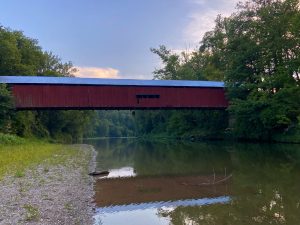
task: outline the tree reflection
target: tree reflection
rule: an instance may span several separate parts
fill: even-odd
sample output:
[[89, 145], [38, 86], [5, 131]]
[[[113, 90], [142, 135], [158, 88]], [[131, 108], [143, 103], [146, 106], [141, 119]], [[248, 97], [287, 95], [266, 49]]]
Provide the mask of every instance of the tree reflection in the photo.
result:
[[159, 142], [146, 142], [134, 140], [106, 140], [98, 144], [100, 165], [110, 168], [115, 167], [133, 166], [139, 176], [151, 176], [158, 177], [166, 174], [177, 175], [193, 174], [210, 176], [214, 172], [223, 176], [225, 167], [228, 175], [233, 174], [230, 183], [230, 190], [232, 201], [228, 204], [222, 204], [199, 206], [179, 207], [172, 209], [160, 209], [157, 216], [168, 218], [171, 224], [178, 225], [182, 224], [237, 225], [268, 224], [277, 224], [296, 225], [300, 224], [300, 181], [299, 177], [300, 167], [300, 145], [262, 144], [236, 144], [220, 142], [209, 143]]
[[[176, 225], [186, 224], [217, 225], [224, 224], [228, 225], [263, 224], [282, 224], [293, 225], [300, 224], [300, 198], [299, 161], [300, 163], [299, 151], [296, 151], [294, 146], [270, 145], [257, 146], [249, 145], [237, 145], [231, 154], [234, 170], [233, 169], [232, 196], [232, 201], [228, 204], [222, 204], [201, 206], [178, 207], [173, 210], [168, 210], [160, 209], [158, 215], [162, 217], [169, 217], [171, 224]], [[244, 147], [240, 151], [237, 147]]]

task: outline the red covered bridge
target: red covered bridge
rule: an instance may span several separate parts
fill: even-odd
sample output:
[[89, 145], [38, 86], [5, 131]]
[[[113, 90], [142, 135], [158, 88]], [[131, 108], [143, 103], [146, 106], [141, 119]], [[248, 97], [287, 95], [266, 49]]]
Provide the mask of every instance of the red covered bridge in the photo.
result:
[[197, 109], [201, 108], [214, 109], [223, 109], [228, 106], [228, 102], [225, 97], [224, 82], [198, 81], [144, 80], [114, 79], [76, 78], [62, 77], [48, 77], [26, 76], [0, 76], [0, 83], [5, 83], [9, 85], [13, 94], [16, 108], [24, 110], [28, 109], [125, 109]]

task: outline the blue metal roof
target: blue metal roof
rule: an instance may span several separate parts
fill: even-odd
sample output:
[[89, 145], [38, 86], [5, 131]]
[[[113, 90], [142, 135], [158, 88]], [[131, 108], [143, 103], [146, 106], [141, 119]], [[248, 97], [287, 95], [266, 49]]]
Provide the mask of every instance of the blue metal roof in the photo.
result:
[[0, 76], [0, 83], [13, 84], [52, 84], [75, 85], [104, 85], [127, 86], [148, 86], [181, 87], [205, 87], [224, 88], [224, 82], [208, 81], [199, 81], [177, 80], [146, 80], [124, 79], [114, 79], [92, 78], [88, 78], [66, 77], [57, 77], [35, 76]]

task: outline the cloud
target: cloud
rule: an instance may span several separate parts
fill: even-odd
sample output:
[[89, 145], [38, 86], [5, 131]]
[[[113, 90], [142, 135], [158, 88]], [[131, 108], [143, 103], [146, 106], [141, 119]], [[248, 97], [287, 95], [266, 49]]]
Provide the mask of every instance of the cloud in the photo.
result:
[[74, 74], [76, 77], [89, 78], [120, 78], [119, 70], [111, 68], [107, 68], [91, 67], [76, 67], [78, 71]]
[[77, 65], [76, 69], [79, 70], [75, 73], [73, 74], [77, 77], [86, 78], [105, 78], [124, 79], [152, 79], [152, 76], [147, 75], [143, 74], [127, 74], [122, 73], [122, 75], [121, 75], [119, 70], [112, 68], [89, 67], [78, 67]]
[[214, 26], [214, 22], [216, 17], [218, 14], [218, 12], [214, 10], [209, 10], [209, 11], [199, 14], [201, 13], [194, 13], [189, 16], [190, 21], [184, 32], [185, 38], [189, 43], [195, 44], [199, 43], [206, 32], [212, 30]]
[[154, 77], [152, 75], [140, 74], [129, 74], [131, 75], [122, 74], [122, 79], [131, 79], [146, 80], [150, 80]]
[[223, 16], [230, 16], [234, 11], [234, 9], [239, 0], [190, 0], [190, 3], [194, 6], [192, 12], [188, 15], [189, 21], [184, 32], [184, 37], [185, 41], [191, 44], [196, 45], [199, 43], [206, 32], [211, 30], [214, 28], [216, 16], [220, 14]]

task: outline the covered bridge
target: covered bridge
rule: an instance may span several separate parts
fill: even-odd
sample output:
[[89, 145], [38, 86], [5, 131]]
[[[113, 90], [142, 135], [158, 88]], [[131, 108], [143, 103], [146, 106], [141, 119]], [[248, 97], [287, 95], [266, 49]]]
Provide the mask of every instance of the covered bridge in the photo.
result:
[[72, 77], [49, 77], [27, 76], [0, 76], [0, 83], [4, 83], [8, 84], [12, 91], [16, 108], [21, 110], [38, 109], [140, 109], [223, 109], [228, 106], [228, 102], [225, 97], [224, 82], [200, 81], [166, 80], [142, 80], [120, 79], [70, 78]]

